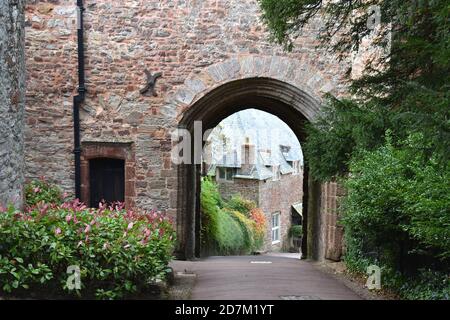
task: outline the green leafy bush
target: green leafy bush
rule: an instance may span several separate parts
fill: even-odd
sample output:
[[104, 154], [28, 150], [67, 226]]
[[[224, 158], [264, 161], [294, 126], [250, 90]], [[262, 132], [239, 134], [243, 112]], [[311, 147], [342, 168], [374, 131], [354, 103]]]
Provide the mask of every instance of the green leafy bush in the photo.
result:
[[293, 237], [295, 237], [299, 238], [303, 236], [303, 229], [302, 225], [292, 225], [290, 229], [290, 235]]
[[255, 209], [257, 207], [256, 206], [255, 202], [243, 198], [239, 195], [234, 195], [230, 200], [226, 202], [226, 207], [234, 211], [237, 211], [247, 216], [249, 216], [251, 210]]
[[[124, 210], [121, 204], [109, 206], [104, 205], [98, 209], [89, 209], [77, 200], [60, 205], [39, 203], [27, 212], [20, 212], [11, 207], [0, 215], [0, 291], [17, 295], [33, 292], [45, 292], [45, 296], [111, 299], [120, 298], [149, 289], [154, 282], [165, 277], [174, 245], [175, 235], [172, 223], [163, 215], [157, 212], [141, 213]], [[81, 289], [72, 291], [68, 289], [67, 282], [68, 278], [67, 269], [70, 265], [80, 267], [81, 277]]]
[[245, 247], [245, 239], [244, 232], [238, 222], [227, 212], [223, 210], [218, 210], [218, 216], [217, 233], [215, 237], [217, 248], [220, 254], [225, 255], [233, 255], [242, 253]]
[[[254, 202], [235, 196], [228, 202], [224, 201], [221, 197], [216, 184], [209, 178], [202, 179], [201, 199], [202, 221], [202, 243], [208, 254], [230, 255], [237, 254], [247, 254], [260, 248], [263, 244], [265, 228], [265, 217], [261, 210], [256, 208], [256, 204]], [[261, 235], [261, 227], [263, 229]]]
[[[432, 299], [450, 294], [448, 281], [429, 281], [429, 275], [436, 275], [437, 280], [450, 275], [450, 215], [448, 211], [450, 203], [450, 165], [442, 167], [433, 156], [427, 157], [422, 153], [424, 141], [420, 134], [412, 135], [402, 146], [393, 146], [389, 138], [386, 145], [374, 152], [362, 152], [359, 158], [351, 162], [349, 178], [344, 182], [349, 194], [343, 204], [343, 222], [346, 228], [346, 262], [351, 271], [364, 272], [369, 265], [374, 263], [384, 267], [383, 277], [385, 285], [394, 289], [407, 298]], [[429, 292], [421, 295], [418, 292]], [[422, 270], [429, 270], [425, 274]]]
[[255, 245], [255, 222], [247, 217], [242, 213], [238, 211], [232, 211], [226, 210], [225, 212], [232, 216], [238, 223], [243, 233], [244, 238], [244, 242], [241, 250], [244, 253], [250, 253], [254, 250], [257, 249]]
[[28, 207], [32, 207], [36, 205], [41, 202], [51, 204], [62, 204], [66, 197], [62, 192], [60, 188], [56, 185], [51, 183], [43, 178], [32, 181], [25, 186], [25, 205]]
[[[216, 184], [212, 182], [210, 178], [206, 178], [202, 180], [201, 189], [201, 197], [202, 227], [201, 233], [202, 237], [202, 241], [203, 247], [213, 247], [216, 245], [217, 239], [219, 219], [219, 212], [221, 209], [222, 201]], [[211, 248], [207, 248], [208, 251]]]
[[435, 271], [428, 269], [421, 269], [415, 279], [406, 279], [401, 282], [400, 291], [405, 299], [414, 300], [450, 300], [450, 278], [448, 273]]

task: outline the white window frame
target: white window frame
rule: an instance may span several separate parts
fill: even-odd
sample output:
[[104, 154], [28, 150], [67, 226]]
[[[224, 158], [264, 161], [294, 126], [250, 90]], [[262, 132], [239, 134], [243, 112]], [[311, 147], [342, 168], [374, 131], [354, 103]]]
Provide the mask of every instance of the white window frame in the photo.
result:
[[[277, 244], [281, 243], [281, 212], [276, 212], [272, 214], [271, 227], [271, 232], [272, 244]], [[275, 227], [274, 222], [274, 220], [277, 216], [277, 221], [278, 223]], [[275, 233], [278, 236], [276, 237], [275, 238]]]

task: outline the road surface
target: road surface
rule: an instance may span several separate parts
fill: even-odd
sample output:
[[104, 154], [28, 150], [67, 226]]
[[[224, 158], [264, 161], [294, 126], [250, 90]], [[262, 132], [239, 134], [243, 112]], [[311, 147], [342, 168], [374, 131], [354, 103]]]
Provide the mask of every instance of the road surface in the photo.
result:
[[279, 299], [286, 300], [358, 300], [362, 298], [331, 275], [319, 270], [313, 263], [296, 258], [296, 255], [288, 254], [269, 254], [271, 255], [224, 257], [212, 257], [193, 262], [176, 261], [173, 265], [175, 272], [196, 273], [196, 280], [190, 297], [194, 300], [275, 300]]

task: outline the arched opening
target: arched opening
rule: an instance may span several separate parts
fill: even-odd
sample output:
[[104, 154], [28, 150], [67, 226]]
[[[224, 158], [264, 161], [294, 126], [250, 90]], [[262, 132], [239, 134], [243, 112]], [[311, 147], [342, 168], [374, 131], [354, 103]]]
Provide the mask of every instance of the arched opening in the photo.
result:
[[303, 183], [304, 163], [301, 145], [293, 131], [279, 118], [262, 110], [245, 109], [226, 118], [210, 132], [206, 133], [207, 137], [203, 151], [202, 166], [201, 201], [201, 233], [202, 256], [241, 255], [281, 252], [303, 253], [300, 248], [302, 242], [303, 216]]
[[[292, 129], [300, 143], [304, 142], [306, 137], [305, 126], [308, 122], [312, 121], [319, 112], [319, 101], [302, 90], [282, 81], [268, 78], [250, 78], [229, 82], [213, 90], [192, 105], [184, 114], [179, 124], [180, 128], [186, 129], [190, 132], [192, 137], [203, 138], [205, 131], [218, 125], [222, 120], [239, 111], [251, 108], [261, 110], [277, 116]], [[180, 243], [179, 254], [187, 259], [192, 259], [200, 256], [201, 251], [200, 230], [200, 200], [201, 164], [181, 164], [178, 169], [179, 190], [178, 195], [178, 210], [177, 221]], [[304, 207], [304, 223], [307, 227], [304, 230], [303, 252], [310, 258], [315, 259], [319, 257], [321, 248], [320, 217], [320, 184], [310, 179], [307, 166], [305, 164], [304, 193], [303, 199]], [[197, 121], [202, 123], [202, 132], [194, 132], [194, 125]], [[192, 153], [192, 163], [197, 163], [194, 158], [196, 154]], [[192, 151], [194, 148], [194, 139], [192, 139]]]

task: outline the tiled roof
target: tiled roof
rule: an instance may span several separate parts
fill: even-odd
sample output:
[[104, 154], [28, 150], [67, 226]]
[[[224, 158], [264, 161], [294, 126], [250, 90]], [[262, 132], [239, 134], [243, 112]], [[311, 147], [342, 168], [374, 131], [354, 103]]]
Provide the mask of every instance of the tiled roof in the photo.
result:
[[[252, 109], [239, 112], [224, 120], [213, 132], [210, 137], [214, 157], [208, 171], [208, 175], [215, 175], [216, 167], [233, 168], [238, 169], [235, 178], [246, 179], [264, 180], [271, 179], [273, 176], [272, 166], [279, 166], [281, 174], [289, 174], [294, 172], [293, 167], [287, 162], [298, 161], [303, 162], [303, 158], [300, 146], [295, 136], [289, 128], [281, 120], [267, 113]], [[242, 165], [241, 153], [242, 147], [248, 137], [250, 144], [255, 146], [256, 153], [255, 162], [257, 162], [249, 167]], [[224, 144], [229, 148], [222, 157], [217, 150], [222, 150]], [[272, 131], [281, 131], [280, 135], [272, 134]]]
[[240, 168], [241, 166], [241, 162], [239, 158], [237, 150], [233, 150], [235, 151], [229, 152], [223, 155], [222, 159], [219, 160], [216, 164], [216, 165], [220, 167], [231, 168]]

